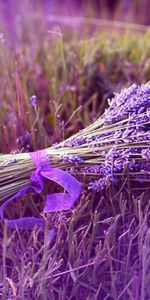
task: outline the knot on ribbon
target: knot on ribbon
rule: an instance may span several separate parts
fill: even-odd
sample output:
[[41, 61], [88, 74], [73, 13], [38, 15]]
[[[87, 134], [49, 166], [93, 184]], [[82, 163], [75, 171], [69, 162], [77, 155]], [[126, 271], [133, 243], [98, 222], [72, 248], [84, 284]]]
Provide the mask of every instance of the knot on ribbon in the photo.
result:
[[40, 176], [41, 176], [40, 172], [41, 174], [41, 167], [39, 167], [33, 172], [32, 173], [30, 178], [33, 183], [36, 182], [37, 182], [37, 181], [39, 177]]
[[9, 203], [23, 195], [32, 190], [37, 193], [41, 193], [43, 189], [44, 185], [44, 178], [52, 181], [56, 183], [64, 188], [64, 193], [60, 193], [48, 194], [46, 197], [46, 201], [44, 209], [44, 213], [54, 212], [63, 210], [70, 209], [78, 198], [82, 190], [82, 186], [80, 182], [76, 180], [73, 176], [66, 172], [60, 169], [56, 168], [52, 168], [47, 156], [45, 149], [31, 153], [29, 153], [32, 160], [36, 167], [36, 169], [31, 175], [30, 180], [37, 185], [31, 185], [23, 188], [17, 193], [13, 196], [4, 202], [0, 209], [0, 215], [1, 217], [8, 227], [13, 228], [17, 227], [20, 229], [29, 228], [27, 229], [32, 229], [35, 224], [39, 226], [43, 227], [44, 223], [44, 219], [42, 218], [31, 217], [27, 217], [11, 220], [6, 219], [4, 216], [4, 212]]
[[30, 179], [32, 182], [33, 183], [38, 184], [38, 186], [35, 186], [36, 192], [40, 189], [41, 190], [43, 189], [43, 185], [44, 185], [42, 176], [41, 175], [42, 168], [40, 167], [39, 167], [33, 172], [32, 173]]

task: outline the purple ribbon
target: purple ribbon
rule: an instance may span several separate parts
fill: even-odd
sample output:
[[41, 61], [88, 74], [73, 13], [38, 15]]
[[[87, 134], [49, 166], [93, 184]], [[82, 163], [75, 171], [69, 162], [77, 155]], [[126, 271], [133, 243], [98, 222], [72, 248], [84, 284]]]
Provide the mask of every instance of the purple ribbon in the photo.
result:
[[43, 189], [44, 185], [44, 179], [48, 179], [58, 184], [64, 188], [66, 192], [62, 193], [48, 194], [46, 197], [46, 203], [44, 209], [44, 213], [54, 212], [59, 211], [70, 209], [78, 198], [81, 192], [82, 188], [81, 183], [68, 173], [60, 169], [56, 168], [52, 168], [50, 163], [47, 157], [46, 150], [41, 150], [29, 154], [36, 167], [36, 171], [32, 173], [30, 180], [37, 185], [31, 185], [27, 187], [21, 189], [20, 191], [4, 202], [0, 209], [0, 215], [3, 220], [8, 227], [13, 228], [17, 227], [20, 229], [25, 229], [23, 228], [32, 229], [35, 224], [42, 227], [44, 226], [44, 219], [42, 218], [30, 217], [26, 217], [12, 220], [8, 220], [8, 219], [4, 217], [4, 212], [9, 203], [18, 198], [24, 195], [30, 191], [34, 191], [37, 193], [41, 193]]

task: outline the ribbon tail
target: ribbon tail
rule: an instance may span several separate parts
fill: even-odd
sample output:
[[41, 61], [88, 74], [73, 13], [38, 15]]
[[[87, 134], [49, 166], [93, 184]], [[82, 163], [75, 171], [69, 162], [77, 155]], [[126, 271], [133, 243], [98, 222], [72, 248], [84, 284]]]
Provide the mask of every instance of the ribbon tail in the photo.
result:
[[71, 175], [60, 169], [56, 168], [54, 169], [49, 170], [51, 171], [45, 171], [41, 172], [42, 176], [50, 180], [55, 182], [64, 188], [66, 192], [62, 193], [49, 194], [46, 198], [46, 202], [44, 210], [45, 213], [59, 211], [70, 209], [78, 198], [82, 190], [82, 186], [80, 182]]
[[0, 216], [7, 226], [13, 229], [14, 229], [17, 227], [20, 229], [33, 229], [35, 225], [42, 227], [44, 226], [44, 222], [43, 218], [29, 217], [25, 217], [16, 219], [12, 219], [10, 220], [4, 217], [4, 214], [5, 210], [9, 204], [19, 197], [24, 195], [29, 191], [34, 189], [34, 187], [30, 186], [28, 187], [22, 188], [19, 192], [14, 195], [3, 203], [0, 209]]
[[28, 217], [24, 217], [22, 218], [11, 220], [5, 219], [4, 217], [3, 221], [4, 220], [6, 225], [10, 228], [15, 229], [16, 227], [20, 229], [33, 229], [36, 224], [38, 227], [42, 227], [43, 229], [44, 225], [44, 220], [42, 218]]
[[69, 209], [73, 206], [74, 202], [72, 198], [71, 198], [69, 194], [63, 193], [54, 193], [56, 194], [51, 194], [47, 195], [46, 199], [46, 203], [44, 209], [44, 213], [60, 211]]

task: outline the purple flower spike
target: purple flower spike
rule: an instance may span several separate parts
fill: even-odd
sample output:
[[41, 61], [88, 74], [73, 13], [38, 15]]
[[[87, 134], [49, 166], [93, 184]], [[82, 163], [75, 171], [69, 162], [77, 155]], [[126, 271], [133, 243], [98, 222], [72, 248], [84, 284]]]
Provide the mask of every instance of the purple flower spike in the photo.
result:
[[82, 159], [83, 158], [78, 156], [72, 155], [66, 155], [64, 154], [59, 157], [63, 160], [63, 161], [77, 164], [79, 163], [83, 163], [85, 161]]
[[150, 158], [150, 149], [149, 148], [147, 149], [143, 149], [142, 152], [142, 157], [147, 160], [149, 160]]
[[106, 188], [107, 183], [106, 182], [106, 178], [101, 178], [100, 180], [96, 180], [92, 182], [89, 183], [88, 190], [92, 190], [96, 192], [100, 192], [100, 191], [104, 190], [105, 186]]

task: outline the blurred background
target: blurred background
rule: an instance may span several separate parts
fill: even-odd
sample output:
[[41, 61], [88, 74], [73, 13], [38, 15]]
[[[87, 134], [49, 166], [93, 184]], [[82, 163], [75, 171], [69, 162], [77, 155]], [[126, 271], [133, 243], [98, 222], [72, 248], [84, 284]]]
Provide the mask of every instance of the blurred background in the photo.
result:
[[70, 26], [75, 26], [75, 23], [82, 21], [78, 19], [85, 17], [89, 19], [91, 23], [95, 19], [96, 25], [104, 25], [97, 23], [105, 20], [109, 21], [115, 21], [145, 25], [145, 26], [150, 24], [150, 1], [148, 0], [80, 0], [26, 0], [22, 1], [18, 0], [0, 0], [0, 31], [7, 31], [7, 34], [10, 34], [9, 38], [14, 42], [19, 31], [20, 23], [31, 23], [35, 20], [40, 20], [40, 22], [49, 28], [52, 28], [52, 23], [59, 24], [66, 24], [67, 20], [64, 20], [64, 17], [68, 17], [72, 19], [68, 20]]
[[119, 20], [131, 22], [135, 22], [143, 24], [150, 24], [150, 16], [149, 12], [150, 8], [150, 0], [88, 0], [29, 0], [31, 1], [26, 0], [22, 1], [18, 0], [0, 0], [1, 10], [7, 18], [10, 28], [12, 24], [13, 17], [19, 15], [23, 10], [26, 14], [30, 14], [31, 11], [38, 14], [42, 10], [45, 15], [52, 14], [74, 16], [78, 17], [81, 16], [103, 18], [108, 18], [114, 20]]
[[150, 0], [62, 0], [64, 1], [58, 0], [35, 0], [31, 1], [23, 0], [25, 1], [15, 0], [1, 0], [0, 2], [4, 5], [6, 12], [10, 15], [15, 12], [19, 12], [21, 7], [25, 9], [25, 5], [30, 5], [34, 7], [34, 9], [39, 9], [37, 8], [43, 6], [43, 9], [47, 14], [52, 13], [61, 15], [82, 15], [90, 17], [94, 15], [98, 17], [103, 16], [103, 17], [116, 18], [123, 20], [128, 20], [132, 21], [135, 20], [138, 22], [145, 24], [149, 24], [150, 18], [149, 20], [149, 16]]
[[[22, 1], [18, 0], [0, 0], [0, 31], [6, 31], [13, 43], [16, 41], [16, 37], [21, 29], [20, 28], [20, 24], [25, 27], [25, 23], [33, 23], [33, 21], [40, 21], [42, 25], [47, 26], [47, 28], [52, 28], [52, 24], [67, 24], [72, 27], [76, 24], [84, 21], [80, 18], [85, 18], [92, 23], [92, 19], [96, 26], [102, 26], [104, 21], [119, 22], [124, 22], [127, 24], [132, 23], [136, 24], [140, 24], [140, 26], [146, 26], [150, 24], [150, 1], [148, 0], [79, 0], [26, 0]], [[114, 26], [121, 26], [121, 24], [109, 24], [109, 27]], [[69, 17], [69, 20], [65, 20], [64, 18]]]

